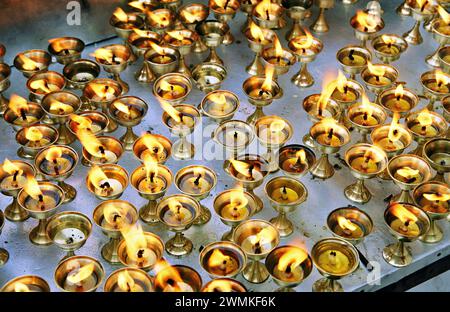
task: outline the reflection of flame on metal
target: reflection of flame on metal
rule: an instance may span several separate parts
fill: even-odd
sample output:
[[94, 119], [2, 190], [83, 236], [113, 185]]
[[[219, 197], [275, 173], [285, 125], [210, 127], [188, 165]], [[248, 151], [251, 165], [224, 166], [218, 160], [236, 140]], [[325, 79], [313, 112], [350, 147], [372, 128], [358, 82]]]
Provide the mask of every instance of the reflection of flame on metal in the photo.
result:
[[278, 133], [284, 130], [286, 126], [286, 122], [284, 120], [280, 119], [279, 120], [275, 120], [271, 122], [269, 128], [272, 133]]
[[232, 292], [233, 290], [232, 285], [228, 280], [224, 280], [216, 279], [217, 280], [212, 280], [209, 284], [207, 289], [211, 292]]
[[396, 39], [394, 37], [387, 35], [383, 34], [381, 37], [381, 38], [383, 42], [384, 43], [390, 48], [394, 43], [395, 45]]

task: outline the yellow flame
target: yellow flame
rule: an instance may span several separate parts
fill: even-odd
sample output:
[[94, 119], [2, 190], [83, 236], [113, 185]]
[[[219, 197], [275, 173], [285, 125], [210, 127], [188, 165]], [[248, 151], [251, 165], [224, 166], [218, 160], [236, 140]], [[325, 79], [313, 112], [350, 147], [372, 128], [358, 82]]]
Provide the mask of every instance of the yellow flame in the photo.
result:
[[128, 3], [128, 5], [139, 10], [143, 12], [146, 10], [144, 4], [144, 2], [140, 1], [132, 1]]
[[427, 108], [425, 108], [418, 114], [417, 119], [422, 127], [431, 126], [433, 121], [432, 116]]
[[137, 28], [133, 28], [133, 30], [139, 37], [146, 38], [152, 38], [153, 32], [146, 30], [142, 30]]
[[384, 76], [384, 75], [386, 71], [384, 67], [380, 65], [375, 65], [368, 61], [368, 68], [369, 72], [376, 76], [380, 77]]
[[297, 159], [301, 162], [299, 163], [306, 164], [306, 154], [304, 149], [301, 149], [297, 151], [296, 154]]
[[117, 109], [118, 110], [125, 114], [129, 115], [130, 114], [130, 110], [128, 106], [125, 104], [119, 101], [115, 101], [117, 102], [114, 102], [114, 105]]
[[175, 30], [173, 31], [167, 31], [166, 34], [167, 34], [171, 37], [177, 40], [181, 41], [185, 38], [182, 32], [182, 31]]
[[245, 162], [232, 159], [229, 160], [235, 170], [246, 177], [250, 178], [252, 176], [250, 170], [250, 164]]
[[100, 190], [102, 189], [101, 184], [106, 180], [108, 180], [108, 178], [104, 171], [98, 166], [93, 166], [90, 170], [88, 174], [89, 180], [94, 186], [95, 188]]
[[272, 231], [270, 227], [266, 227], [260, 230], [257, 234], [249, 236], [248, 238], [250, 242], [253, 246], [266, 244], [271, 242], [275, 239], [276, 235], [275, 231]]
[[154, 135], [147, 133], [142, 136], [142, 141], [148, 150], [155, 152], [157, 154], [159, 154], [163, 152], [164, 151], [164, 147], [158, 140]]
[[14, 283], [14, 292], [30, 292], [30, 291], [29, 287], [25, 284], [21, 282], [18, 282]]
[[396, 173], [403, 177], [407, 179], [410, 179], [419, 175], [420, 171], [419, 170], [413, 169], [407, 166], [406, 166], [397, 170]]
[[51, 162], [52, 162], [62, 157], [62, 149], [59, 147], [51, 146], [47, 151], [45, 157], [45, 159]]
[[358, 10], [356, 14], [356, 20], [361, 27], [362, 27], [365, 32], [372, 32], [376, 29], [377, 25], [377, 21], [375, 20], [373, 15], [365, 12], [361, 10]]
[[224, 263], [230, 260], [230, 256], [228, 256], [222, 253], [220, 249], [214, 249], [212, 253], [207, 262], [209, 267], [219, 267], [223, 265], [223, 263]]
[[125, 240], [126, 244], [127, 254], [129, 258], [133, 261], [138, 261], [139, 257], [142, 250], [148, 250], [148, 246], [146, 237], [142, 228], [138, 223], [133, 226], [129, 226], [121, 228], [121, 232]]
[[12, 110], [16, 116], [22, 116], [20, 115], [24, 112], [28, 112], [29, 109], [27, 100], [26, 99], [15, 94], [12, 94], [8, 105], [8, 108]]
[[341, 229], [346, 230], [353, 232], [358, 228], [356, 224], [355, 224], [350, 220], [342, 216], [337, 216], [337, 222]]
[[398, 113], [394, 113], [393, 116], [392, 121], [389, 128], [388, 139], [393, 143], [398, 141], [401, 137], [401, 133], [399, 130], [401, 127], [399, 125], [400, 114]]
[[303, 36], [295, 37], [295, 38], [292, 42], [294, 46], [297, 50], [303, 49], [307, 49], [311, 47], [313, 43], [313, 37], [311, 33], [307, 30], [305, 28], [305, 35]]
[[265, 69], [265, 79], [261, 87], [262, 90], [265, 91], [270, 92], [272, 89], [272, 85], [274, 72], [274, 68], [271, 66], [266, 66]]
[[307, 252], [300, 248], [289, 248], [279, 259], [277, 266], [277, 269], [282, 272], [287, 272], [288, 268], [292, 271], [294, 270], [303, 263], [303, 262], [308, 256]]
[[193, 23], [199, 21], [200, 21], [201, 17], [199, 14], [193, 14], [186, 10], [185, 9], [182, 13], [182, 14], [187, 22], [189, 23]]
[[184, 214], [181, 210], [183, 207], [182, 203], [177, 200], [178, 199], [173, 198], [168, 201], [168, 207], [170, 211], [181, 219], [183, 219], [184, 215]]
[[367, 120], [372, 116], [373, 112], [373, 105], [370, 101], [365, 93], [362, 96], [362, 104], [361, 106], [363, 111], [365, 115]]
[[262, 30], [257, 24], [252, 21], [251, 21], [249, 29], [250, 29], [250, 33], [253, 39], [257, 40], [261, 42], [265, 40], [265, 38], [264, 34]]
[[450, 24], [450, 14], [440, 5], [438, 5], [438, 11], [439, 15], [446, 25]]
[[286, 126], [286, 122], [284, 120], [280, 119], [279, 119], [271, 122], [269, 128], [271, 132], [277, 133], [282, 131]]
[[248, 200], [244, 193], [243, 189], [235, 189], [230, 192], [230, 204], [236, 208], [239, 209], [246, 207], [248, 203]]
[[151, 179], [152, 175], [154, 177], [158, 176], [158, 164], [155, 159], [155, 158], [147, 154], [145, 154], [149, 156], [145, 156], [144, 159], [144, 164], [146, 172], [146, 177], [148, 181], [149, 181], [153, 180]]
[[103, 147], [103, 146], [98, 139], [91, 131], [84, 129], [79, 129], [76, 134], [82, 145], [90, 155], [102, 158], [104, 156], [101, 151]]
[[117, 228], [120, 228], [122, 224], [125, 224], [127, 212], [126, 208], [120, 206], [110, 205], [106, 205], [103, 210], [103, 214], [104, 218], [108, 224], [115, 225], [117, 225]]
[[118, 274], [117, 283], [117, 284], [121, 290], [126, 291], [131, 291], [133, 290], [135, 286], [135, 282], [133, 278], [128, 272], [128, 270], [124, 270]]
[[265, 18], [268, 20], [269, 20], [269, 16], [271, 15], [271, 6], [272, 8], [271, 0], [262, 0], [262, 1], [258, 3], [255, 7], [255, 11], [257, 12], [260, 17]]
[[95, 51], [93, 55], [96, 59], [101, 60], [102, 60], [108, 63], [112, 63], [114, 55], [113, 51], [109, 49], [104, 48], [100, 48], [96, 50]]
[[446, 194], [430, 193], [424, 193], [423, 196], [426, 199], [430, 201], [436, 201], [445, 202], [450, 200], [450, 194]]
[[37, 79], [30, 82], [30, 88], [32, 88], [34, 90], [39, 90], [39, 89], [45, 92], [45, 93], [49, 93], [56, 90], [58, 88], [52, 88], [55, 90], [51, 90], [48, 85], [48, 81], [44, 79]]
[[24, 186], [23, 189], [29, 196], [38, 201], [42, 198], [43, 195], [38, 183], [36, 179], [31, 175], [27, 175], [27, 181]]
[[103, 99], [106, 98], [107, 95], [114, 95], [115, 93], [114, 88], [112, 88], [107, 85], [105, 85], [97, 83], [90, 83], [89, 86], [94, 92], [97, 96]]
[[65, 115], [73, 111], [74, 110], [72, 106], [59, 101], [53, 99], [50, 104], [50, 106], [49, 108], [51, 112], [57, 111], [59, 115], [60, 114], [64, 114]]
[[403, 204], [396, 203], [391, 209], [393, 215], [397, 217], [402, 223], [416, 223], [418, 220], [417, 216], [402, 205]]
[[169, 14], [156, 14], [151, 11], [148, 11], [147, 14], [148, 18], [155, 24], [160, 25], [158, 26], [164, 27], [168, 26], [170, 22], [169, 18]]
[[284, 52], [283, 48], [279, 39], [275, 34], [273, 40], [274, 47], [274, 51], [275, 57], [282, 57]]
[[66, 280], [73, 284], [78, 284], [91, 276], [95, 268], [95, 267], [94, 263], [90, 263], [82, 266], [80, 266], [76, 269], [68, 274]]
[[87, 129], [91, 127], [93, 123], [93, 121], [89, 118], [82, 116], [74, 114], [71, 114], [69, 117], [71, 121], [76, 123], [78, 125], [77, 127], [81, 129]]
[[332, 75], [328, 73], [324, 77], [322, 85], [322, 91], [318, 100], [317, 105], [318, 115], [321, 116], [325, 110], [328, 104], [330, 98], [337, 86], [337, 80], [333, 79]]
[[402, 98], [404, 94], [404, 89], [402, 84], [400, 84], [396, 87], [395, 92], [395, 97], [400, 98]]
[[18, 175], [22, 175], [23, 171], [24, 170], [22, 170], [8, 159], [9, 158], [5, 158], [5, 159], [2, 166], [4, 171], [11, 175], [16, 173], [17, 171]]
[[43, 137], [43, 133], [36, 127], [28, 127], [30, 128], [25, 128], [25, 137], [28, 141], [37, 142], [35, 141], [40, 141]]
[[340, 93], [344, 93], [345, 92], [345, 88], [347, 85], [348, 80], [347, 79], [342, 71], [339, 70], [338, 75], [338, 77], [336, 81], [336, 87]]
[[[182, 121], [180, 112], [169, 103], [165, 101], [160, 101], [160, 104], [163, 109], [176, 123], [180, 123]], [[163, 80], [162, 82], [164, 82]]]
[[384, 43], [388, 45], [390, 45], [395, 44], [396, 40], [394, 37], [387, 35], [383, 34], [381, 37], [381, 38], [383, 42]]
[[117, 7], [113, 13], [113, 14], [119, 21], [124, 22], [128, 22], [128, 16], [124, 11], [124, 10], [119, 7]]
[[155, 278], [156, 279], [155, 283], [160, 285], [164, 289], [169, 286], [175, 291], [181, 291], [179, 283], [183, 283], [183, 281], [180, 274], [176, 268], [172, 267], [169, 263], [164, 260], [159, 260], [156, 265], [154, 269], [157, 274]]
[[166, 49], [163, 47], [155, 43], [150, 41], [149, 43], [152, 49], [158, 54], [163, 56], [167, 54]]
[[22, 68], [25, 70], [32, 71], [41, 69], [39, 67], [39, 63], [30, 58], [26, 56], [22, 53], [20, 53], [19, 55], [18, 53], [18, 58], [22, 63]]

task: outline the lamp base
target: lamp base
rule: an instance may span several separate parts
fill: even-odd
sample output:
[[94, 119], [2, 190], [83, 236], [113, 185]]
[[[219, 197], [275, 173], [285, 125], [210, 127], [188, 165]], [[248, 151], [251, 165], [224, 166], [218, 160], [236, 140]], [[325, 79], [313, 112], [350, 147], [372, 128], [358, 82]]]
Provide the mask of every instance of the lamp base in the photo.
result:
[[285, 213], [280, 213], [277, 217], [270, 219], [270, 221], [278, 231], [280, 236], [282, 237], [286, 237], [292, 234], [294, 230], [294, 227], [292, 222], [287, 218]]
[[211, 213], [209, 209], [203, 205], [200, 205], [201, 209], [200, 208], [200, 213], [199, 215], [194, 222], [194, 225], [203, 225], [207, 223], [208, 223], [211, 218]]
[[262, 107], [258, 106], [256, 106], [256, 108], [254, 112], [248, 117], [246, 121], [251, 125], [255, 125], [256, 121], [260, 118], [266, 115], [265, 114], [263, 111]]
[[182, 233], [178, 232], [177, 232], [175, 236], [167, 241], [165, 244], [165, 248], [167, 253], [175, 257], [182, 257], [187, 255], [191, 253], [193, 249], [193, 245], [192, 241], [186, 238]]
[[436, 243], [442, 240], [443, 238], [443, 232], [441, 228], [437, 225], [435, 220], [431, 220], [430, 224], [430, 228], [428, 232], [424, 235], [419, 238], [419, 240], [425, 243]]
[[261, 60], [259, 53], [256, 53], [253, 60], [246, 68], [246, 72], [251, 75], [255, 76], [258, 75], [264, 75], [264, 70], [265, 72], [264, 66]]
[[403, 38], [410, 44], [414, 45], [418, 45], [422, 43], [423, 41], [422, 34], [421, 36], [420, 30], [420, 26], [421, 22], [417, 20], [413, 28], [409, 31], [403, 34]]
[[363, 204], [369, 202], [372, 196], [370, 192], [367, 188], [364, 183], [364, 180], [357, 180], [357, 182], [346, 187], [344, 191], [344, 195], [345, 195], [347, 199], [354, 202]]
[[149, 83], [153, 82], [156, 78], [149, 65], [144, 60], [144, 62], [141, 69], [135, 73], [135, 79], [140, 83]]
[[312, 31], [319, 33], [324, 33], [329, 31], [329, 26], [326, 20], [325, 13], [325, 8], [320, 8], [320, 12], [317, 18], [314, 23], [310, 27]]
[[314, 292], [344, 292], [343, 288], [341, 284], [335, 280], [334, 280], [327, 278], [322, 278], [313, 283], [312, 290]]
[[404, 267], [412, 263], [412, 255], [408, 248], [404, 244], [403, 242], [399, 242], [386, 246], [383, 250], [383, 257], [386, 262], [393, 266], [398, 267]]
[[139, 211], [139, 216], [141, 220], [145, 223], [150, 225], [155, 224], [159, 222], [159, 219], [157, 213], [157, 201], [155, 200], [149, 200], [147, 204], [141, 207]]
[[64, 192], [64, 199], [63, 204], [69, 203], [69, 202], [73, 201], [76, 197], [77, 193], [76, 189], [72, 186], [63, 181], [58, 181], [58, 186], [60, 186]]
[[101, 252], [103, 259], [110, 263], [115, 264], [120, 262], [117, 250], [120, 239], [111, 238], [109, 242], [102, 247]]
[[414, 204], [414, 201], [409, 191], [403, 190], [402, 189], [401, 193], [396, 195], [392, 198], [391, 203], [397, 202], [404, 203]]
[[194, 157], [195, 153], [195, 146], [183, 138], [172, 144], [172, 157], [180, 160], [191, 159]]
[[328, 158], [328, 154], [323, 154], [310, 171], [313, 176], [322, 179], [326, 179], [330, 178], [334, 175], [334, 171], [335, 171]]
[[308, 132], [306, 135], [304, 135], [302, 140], [305, 145], [311, 148], [316, 148], [317, 146], [317, 145], [314, 140]]
[[248, 282], [257, 284], [262, 283], [267, 280], [270, 274], [269, 273], [265, 265], [259, 261], [251, 260], [246, 266], [243, 270], [242, 274], [243, 276]]
[[22, 158], [27, 159], [33, 159], [36, 157], [34, 156], [26, 153], [26, 152], [23, 147], [20, 147], [17, 151], [17, 155]]
[[300, 71], [291, 78], [291, 82], [298, 87], [302, 88], [306, 88], [312, 86], [314, 83], [314, 79], [307, 69], [307, 63], [302, 63], [300, 70]]
[[47, 234], [46, 230], [47, 220], [48, 219], [42, 219], [44, 220], [39, 220], [38, 226], [37, 226], [31, 230], [29, 234], [29, 238], [31, 242], [32, 243], [36, 245], [47, 246], [52, 244], [53, 242], [52, 241]]
[[130, 151], [133, 149], [134, 142], [138, 139], [138, 137], [133, 131], [131, 127], [127, 127], [127, 129], [124, 135], [119, 139], [123, 144], [125, 150]]
[[14, 197], [12, 203], [7, 206], [4, 211], [5, 218], [10, 221], [15, 222], [22, 222], [26, 220], [30, 217], [27, 211], [22, 208], [18, 203], [16, 197]]

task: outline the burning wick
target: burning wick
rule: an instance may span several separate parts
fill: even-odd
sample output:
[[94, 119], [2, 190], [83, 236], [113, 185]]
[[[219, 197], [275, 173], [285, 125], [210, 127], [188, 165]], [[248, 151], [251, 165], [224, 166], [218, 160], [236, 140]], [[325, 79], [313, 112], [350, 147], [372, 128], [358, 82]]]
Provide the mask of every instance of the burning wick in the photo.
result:
[[398, 228], [403, 232], [408, 232], [408, 228], [410, 223], [410, 220], [406, 220], [403, 225]]

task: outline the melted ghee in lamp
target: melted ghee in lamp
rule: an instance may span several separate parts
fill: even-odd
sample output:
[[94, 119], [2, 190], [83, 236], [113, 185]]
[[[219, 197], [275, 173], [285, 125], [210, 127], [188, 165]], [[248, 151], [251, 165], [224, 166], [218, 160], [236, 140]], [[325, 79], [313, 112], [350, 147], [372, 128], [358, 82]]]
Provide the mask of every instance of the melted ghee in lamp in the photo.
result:
[[411, 127], [410, 130], [415, 133], [426, 137], [433, 137], [437, 136], [439, 132], [438, 130], [433, 124], [429, 125], [422, 126], [420, 123], [417, 123]]
[[369, 157], [359, 156], [361, 157], [355, 157], [350, 163], [350, 165], [354, 170], [365, 173], [374, 173], [378, 171], [378, 162], [375, 161]]
[[150, 175], [150, 177], [149, 178], [145, 178], [140, 181], [138, 185], [138, 190], [143, 193], [147, 194], [151, 194], [158, 193], [162, 191], [166, 188], [167, 183], [166, 183], [165, 179], [162, 178], [158, 176]]
[[385, 86], [391, 84], [392, 82], [389, 78], [384, 76], [370, 75], [366, 81], [367, 83], [378, 86]]
[[360, 238], [364, 236], [364, 233], [362, 227], [354, 220], [348, 219], [347, 217], [347, 220], [351, 222], [352, 226], [354, 226], [356, 230], [352, 230], [345, 228], [343, 228], [338, 224], [334, 227], [332, 231], [338, 236], [350, 239], [355, 239]]
[[438, 83], [435, 79], [428, 81], [426, 85], [427, 87], [435, 92], [445, 94], [450, 93], [450, 88], [448, 84], [444, 83]]
[[416, 222], [403, 222], [399, 219], [394, 219], [390, 224], [391, 229], [405, 236], [412, 237], [416, 237], [420, 235], [420, 229]]
[[444, 153], [435, 153], [430, 156], [430, 158], [433, 162], [438, 164], [442, 166], [449, 166], [450, 164], [450, 156], [448, 153], [442, 152]]
[[77, 268], [69, 272], [64, 282], [63, 287], [66, 291], [75, 292], [82, 292], [90, 290], [94, 288], [97, 284], [98, 280], [96, 274], [92, 273], [84, 279], [76, 283], [72, 283], [69, 279], [70, 279], [70, 276], [74, 276], [75, 275], [79, 272], [80, 268]]
[[184, 46], [188, 46], [192, 44], [193, 42], [193, 40], [189, 38], [184, 37], [182, 40], [177, 39], [173, 38], [169, 41], [169, 44], [173, 46], [179, 47]]
[[267, 62], [268, 62], [273, 65], [285, 67], [283, 66], [289, 66], [290, 64], [290, 63], [289, 59], [282, 57], [273, 56], [275, 57], [271, 57], [267, 58]]
[[71, 170], [74, 164], [74, 159], [68, 155], [64, 154], [60, 157], [58, 157], [53, 160], [49, 160], [45, 159], [40, 163], [39, 167], [45, 174], [54, 175], [62, 175], [66, 173], [70, 170]]
[[45, 79], [43, 79], [39, 81], [41, 82], [36, 82], [40, 80], [33, 81], [30, 83], [30, 87], [33, 91], [34, 93], [41, 94], [46, 94], [54, 91], [58, 91], [61, 89], [58, 85], [54, 84], [53, 84]]
[[63, 228], [56, 233], [54, 238], [53, 241], [58, 245], [69, 245], [78, 243], [83, 241], [86, 237], [85, 235], [80, 229], [72, 227], [70, 228]]
[[400, 53], [400, 49], [397, 45], [391, 44], [382, 44], [378, 46], [377, 45], [376, 49], [378, 52], [393, 56], [397, 55]]
[[186, 94], [186, 90], [185, 86], [180, 85], [176, 83], [169, 83], [168, 89], [167, 90], [159, 89], [158, 95], [167, 100], [171, 100], [180, 98]]
[[384, 150], [390, 152], [396, 151], [404, 148], [405, 146], [405, 144], [400, 140], [395, 141], [395, 142], [391, 140], [387, 137], [385, 137], [376, 142], [376, 144]]
[[152, 149], [154, 150], [146, 149], [141, 153], [139, 158], [142, 159], [142, 160], [148, 158], [146, 157], [150, 157], [154, 159], [158, 162], [164, 162], [165, 159], [167, 159], [167, 151], [164, 149], [160, 150]]
[[343, 274], [347, 273], [351, 269], [351, 265], [350, 260], [344, 253], [338, 250], [329, 249], [323, 252], [319, 255], [317, 263], [320, 268], [330, 274]]
[[255, 88], [249, 92], [249, 95], [250, 97], [262, 100], [272, 99], [273, 97], [273, 96], [272, 92], [268, 90], [264, 90], [261, 88]]
[[248, 144], [249, 142], [249, 137], [247, 132], [242, 131], [239, 129], [232, 129], [231, 131], [227, 131], [224, 135], [224, 144], [227, 146], [243, 146]]
[[269, 128], [271, 127], [263, 127], [259, 132], [259, 137], [265, 142], [269, 144], [281, 144], [285, 142], [288, 137], [288, 133], [282, 130], [278, 131], [274, 131]]
[[237, 171], [235, 171], [234, 175], [236, 179], [247, 181], [259, 181], [263, 179], [264, 177], [264, 176], [261, 172], [261, 171], [253, 169], [249, 175], [246, 175], [241, 173]]
[[126, 261], [128, 266], [129, 265], [133, 265], [138, 267], [141, 268], [152, 266], [156, 263], [158, 258], [156, 254], [152, 249], [148, 248], [139, 248], [136, 255], [132, 257], [127, 257]]
[[340, 92], [338, 89], [335, 89], [331, 96], [334, 100], [344, 102], [352, 102], [356, 100], [358, 96], [357, 97], [357, 93], [354, 90], [347, 87], [345, 87], [344, 90], [344, 92]]
[[219, 74], [215, 75], [212, 73], [208, 74], [204, 73], [199, 73], [199, 77], [196, 79], [199, 85], [212, 85], [220, 83], [223, 79], [222, 78]]
[[406, 112], [410, 110], [411, 108], [411, 103], [401, 97], [397, 96], [398, 97], [393, 97], [387, 100], [384, 104], [384, 106], [391, 110], [395, 112]]
[[189, 172], [181, 177], [178, 185], [181, 191], [184, 192], [197, 195], [204, 194], [212, 189], [212, 184], [209, 180], [205, 178], [203, 173], [195, 175], [195, 172]]
[[13, 122], [13, 124], [18, 126], [30, 124], [35, 123], [37, 122], [38, 118], [32, 115], [25, 113], [24, 116], [26, 118], [21, 117], [21, 116], [16, 118]]
[[119, 194], [123, 192], [123, 187], [120, 181], [116, 179], [111, 178], [107, 178], [109, 179], [101, 180], [98, 186], [94, 188], [94, 193], [99, 196], [106, 197], [112, 197]]
[[284, 186], [281, 187], [276, 189], [271, 193], [270, 197], [275, 201], [278, 203], [283, 204], [289, 204], [297, 201], [299, 197], [299, 195], [292, 189], [288, 187]]
[[282, 170], [292, 173], [301, 173], [305, 171], [308, 167], [308, 164], [306, 163], [301, 162], [299, 158], [295, 157], [291, 157], [293, 158], [289, 158], [284, 161], [283, 162], [281, 166], [282, 168]]
[[411, 168], [406, 166], [404, 167], [399, 167], [396, 171], [394, 175], [394, 178], [404, 183], [412, 183], [417, 184], [421, 182], [422, 182], [423, 178], [420, 172], [414, 173], [416, 172], [411, 172], [411, 173], [405, 176], [401, 174], [400, 175], [402, 169], [411, 170]]
[[329, 132], [325, 132], [318, 135], [315, 139], [318, 143], [326, 146], [337, 147], [341, 145], [341, 141], [339, 137], [334, 134], [333, 131], [327, 131]]
[[419, 202], [420, 206], [424, 211], [434, 213], [447, 213], [449, 210], [449, 205], [448, 201], [444, 200], [445, 201], [437, 200], [431, 200], [427, 199], [424, 197], [422, 197]]
[[235, 204], [231, 202], [225, 205], [224, 205], [220, 211], [220, 216], [225, 219], [228, 220], [237, 221], [241, 221], [245, 220], [249, 217], [250, 213], [250, 212], [246, 206]]
[[46, 193], [44, 190], [42, 197], [40, 197], [38, 201], [30, 196], [28, 196], [25, 200], [24, 206], [28, 209], [34, 211], [45, 211], [50, 210], [56, 207], [58, 204], [57, 200], [55, 198], [53, 193]]
[[133, 222], [132, 217], [126, 212], [115, 212], [111, 217], [107, 219], [108, 218], [103, 217], [100, 223], [101, 227], [107, 230], [118, 230], [122, 228], [124, 226], [131, 225]]
[[194, 116], [193, 118], [191, 115], [187, 115], [182, 113], [180, 113], [181, 122], [178, 122], [174, 119], [170, 117], [168, 120], [168, 125], [171, 129], [172, 128], [183, 126], [189, 128], [193, 128], [195, 124]]
[[108, 150], [104, 150], [104, 152], [102, 155], [102, 157], [91, 155], [91, 158], [89, 159], [92, 163], [99, 164], [113, 163], [117, 162], [118, 157], [117, 156], [114, 152]]
[[272, 273], [274, 277], [285, 282], [299, 282], [303, 280], [304, 278], [304, 272], [301, 266], [302, 265], [295, 266], [293, 269], [291, 264], [283, 271], [278, 268], [278, 265], [275, 265]]
[[128, 107], [129, 111], [130, 112], [126, 112], [118, 111], [116, 113], [117, 118], [121, 120], [128, 121], [134, 120], [137, 118], [141, 117], [141, 115], [142, 115], [140, 111], [134, 107]]
[[0, 185], [0, 189], [5, 191], [14, 190], [21, 188], [27, 183], [27, 177], [23, 175], [16, 171], [17, 172], [13, 174], [5, 177], [5, 178], [1, 180]]
[[268, 252], [273, 249], [272, 239], [268, 240], [263, 238], [258, 240], [258, 239], [257, 235], [250, 235], [250, 236], [243, 240], [241, 244], [241, 248], [248, 253], [258, 254], [262, 254]]
[[354, 50], [350, 50], [349, 54], [350, 55], [343, 57], [342, 62], [344, 65], [351, 66], [362, 66], [366, 65], [367, 61], [366, 58], [363, 57], [359, 55], [355, 55], [354, 53], [355, 51]]
[[137, 277], [134, 277], [126, 271], [122, 271], [122, 272], [118, 274], [118, 277], [117, 282], [114, 286], [112, 290], [112, 292], [145, 292], [146, 288], [144, 282]]
[[361, 111], [356, 115], [352, 116], [352, 121], [357, 124], [361, 126], [370, 127], [377, 126], [379, 123], [378, 119], [376, 119], [373, 115], [371, 116], [366, 112]]
[[[79, 127], [78, 124], [74, 126], [71, 126], [75, 133], [80, 130], [78, 129], [83, 129], [88, 130], [95, 134], [100, 132], [103, 129], [101, 125], [97, 123], [93, 122], [92, 123], [89, 127]], [[72, 120], [71, 123], [74, 123]]]
[[213, 274], [219, 276], [228, 276], [233, 273], [239, 269], [239, 261], [235, 255], [231, 253], [224, 251], [226, 250], [215, 249], [211, 254], [207, 261], [208, 269], [208, 273]]
[[150, 58], [153, 63], [162, 64], [167, 64], [172, 62], [175, 61], [175, 57], [171, 55], [165, 55], [157, 54]]
[[189, 209], [184, 207], [185, 206], [176, 206], [176, 209], [173, 210], [169, 209], [166, 210], [163, 215], [162, 218], [164, 222], [165, 223], [171, 226], [185, 225], [186, 224], [193, 220], [193, 215]]

